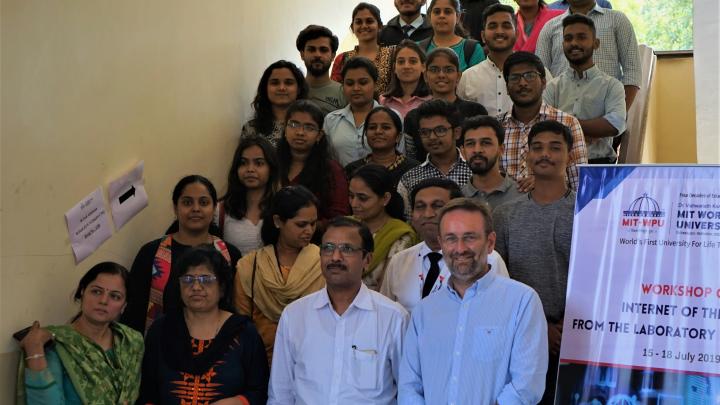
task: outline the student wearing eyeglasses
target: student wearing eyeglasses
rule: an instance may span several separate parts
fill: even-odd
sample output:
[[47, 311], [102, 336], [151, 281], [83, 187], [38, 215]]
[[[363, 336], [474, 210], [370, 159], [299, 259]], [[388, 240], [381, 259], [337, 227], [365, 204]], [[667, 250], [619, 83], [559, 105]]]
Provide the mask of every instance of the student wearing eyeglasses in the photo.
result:
[[[487, 115], [488, 111], [483, 105], [477, 102], [463, 99], [456, 94], [459, 83], [463, 74], [460, 70], [459, 59], [453, 50], [448, 48], [437, 48], [428, 53], [424, 75], [425, 81], [430, 89], [432, 98], [445, 100], [457, 110], [461, 117], [469, 117], [477, 115]], [[406, 140], [408, 144], [412, 143], [413, 148], [408, 146], [408, 150], [414, 149], [414, 158], [421, 162], [427, 158], [427, 152], [423, 147], [418, 131], [418, 113], [417, 108], [408, 112], [405, 117], [403, 127], [408, 139]]]
[[238, 262], [235, 283], [235, 307], [239, 313], [251, 317], [257, 328], [264, 343], [268, 361], [272, 359], [277, 323], [284, 308], [294, 300], [319, 290], [325, 285], [321, 275], [319, 247], [311, 242], [318, 220], [317, 198], [304, 186], [291, 186], [279, 190], [274, 196], [271, 204], [263, 220], [261, 236], [265, 246], [246, 255]]
[[461, 117], [456, 108], [447, 101], [438, 99], [426, 102], [416, 109], [419, 126], [418, 133], [423, 147], [428, 153], [427, 157], [423, 163], [405, 173], [398, 184], [398, 193], [403, 197], [405, 209], [405, 218], [410, 220], [410, 211], [409, 196], [412, 189], [423, 180], [433, 177], [450, 179], [461, 186], [467, 183], [472, 176], [472, 172], [460, 153], [456, 143], [460, 136]]
[[148, 331], [142, 369], [142, 379], [138, 404], [157, 404], [214, 403], [246, 405], [264, 404], [267, 398], [268, 366], [262, 341], [255, 327], [248, 317], [235, 314], [233, 307], [233, 274], [230, 266], [221, 254], [208, 244], [190, 249], [180, 258], [178, 282], [183, 306], [159, 318]]
[[373, 237], [367, 226], [351, 217], [337, 217], [329, 222], [322, 239], [320, 259], [326, 287], [317, 292], [297, 300], [284, 309], [278, 328], [275, 351], [272, 363], [268, 405], [301, 404], [370, 404], [385, 405], [396, 404], [397, 384], [403, 341], [409, 314], [398, 304], [365, 286], [362, 281], [363, 273], [372, 261]]
[[298, 100], [288, 108], [284, 133], [278, 144], [278, 152], [281, 180], [284, 186], [291, 185], [303, 185], [317, 197], [318, 218], [323, 221], [339, 215], [348, 215], [350, 211], [347, 199], [347, 181], [343, 169], [338, 162], [331, 157], [329, 142], [326, 133], [322, 128], [324, 116], [321, 110], [311, 101], [303, 100]]

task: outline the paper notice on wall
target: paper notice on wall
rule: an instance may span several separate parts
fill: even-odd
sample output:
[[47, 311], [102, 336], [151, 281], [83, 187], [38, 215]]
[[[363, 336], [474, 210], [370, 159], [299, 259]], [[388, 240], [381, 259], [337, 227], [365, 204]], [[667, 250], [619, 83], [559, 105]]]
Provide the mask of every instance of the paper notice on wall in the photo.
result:
[[113, 220], [116, 228], [118, 230], [138, 213], [148, 205], [148, 197], [144, 187], [143, 174], [144, 166], [144, 162], [141, 161], [133, 170], [110, 183], [108, 192]]
[[106, 211], [104, 207], [102, 188], [98, 187], [95, 191], [86, 197], [67, 212], [65, 216], [71, 243], [76, 262], [78, 263], [85, 259], [101, 245], [105, 241], [111, 237], [112, 231]]

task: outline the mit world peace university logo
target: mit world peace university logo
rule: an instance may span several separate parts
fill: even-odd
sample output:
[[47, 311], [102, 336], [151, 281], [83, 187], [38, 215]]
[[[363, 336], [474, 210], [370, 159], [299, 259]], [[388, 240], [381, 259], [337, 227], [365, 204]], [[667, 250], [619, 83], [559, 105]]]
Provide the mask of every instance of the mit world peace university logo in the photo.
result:
[[663, 211], [657, 201], [646, 194], [645, 192], [642, 196], [633, 200], [628, 209], [623, 211], [622, 226], [660, 227], [664, 225], [665, 210]]

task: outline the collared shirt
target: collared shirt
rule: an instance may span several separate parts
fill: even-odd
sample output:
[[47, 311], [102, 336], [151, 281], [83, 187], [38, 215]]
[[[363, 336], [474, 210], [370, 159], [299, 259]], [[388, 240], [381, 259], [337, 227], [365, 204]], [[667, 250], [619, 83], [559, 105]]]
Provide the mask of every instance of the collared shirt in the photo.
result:
[[[476, 102], [482, 104], [491, 115], [498, 115], [511, 110], [512, 102], [508, 94], [507, 89], [502, 70], [494, 64], [494, 63], [489, 57], [482, 62], [466, 70], [462, 75], [457, 88], [457, 94], [459, 98]], [[546, 81], [552, 79], [552, 76], [546, 68]]]
[[408, 321], [408, 314], [400, 305], [369, 289], [363, 284], [353, 302], [342, 315], [338, 315], [332, 307], [326, 288], [297, 300], [286, 307], [280, 319], [275, 344], [270, 380], [268, 405], [311, 404], [343, 405], [348, 404], [396, 404], [398, 373], [404, 335]]
[[472, 175], [472, 172], [462, 156], [458, 148], [456, 161], [450, 168], [447, 174], [444, 173], [431, 162], [429, 153], [424, 162], [404, 174], [401, 179], [397, 189], [398, 193], [402, 196], [405, 204], [405, 214], [406, 218], [410, 218], [411, 207], [409, 205], [409, 197], [413, 187], [423, 180], [430, 178], [445, 178], [454, 181], [460, 186], [468, 182]]
[[[633, 27], [626, 15], [620, 11], [602, 8], [596, 4], [594, 8], [586, 14], [595, 24], [600, 46], [594, 53], [593, 59], [600, 70], [621, 81], [625, 85], [641, 86], [641, 68], [637, 41]], [[538, 39], [536, 53], [545, 65], [555, 77], [570, 68], [563, 50], [563, 34], [562, 19], [570, 14], [569, 10], [549, 21], [542, 30]]]
[[502, 174], [503, 180], [501, 184], [493, 190], [489, 192], [480, 191], [474, 187], [471, 180], [463, 186], [462, 191], [464, 196], [470, 198], [476, 198], [489, 204], [492, 209], [508, 201], [510, 201], [525, 194], [518, 191], [516, 182], [509, 176], [505, 174]]
[[570, 128], [572, 135], [573, 143], [567, 168], [566, 175], [572, 188], [577, 190], [578, 182], [578, 164], [587, 164], [587, 150], [582, 130], [577, 119], [571, 115], [546, 104], [542, 103], [538, 116], [526, 124], [513, 118], [511, 110], [497, 117], [505, 129], [505, 148], [502, 160], [503, 171], [516, 180], [526, 177], [532, 173], [530, 169], [526, 164], [526, 158], [528, 151], [528, 135], [532, 126], [538, 122], [546, 120], [555, 120]]
[[498, 115], [510, 110], [512, 106], [512, 102], [507, 92], [507, 88], [502, 72], [489, 57], [478, 64], [466, 70], [462, 75], [457, 88], [457, 96], [463, 99], [477, 102], [481, 104], [493, 115]]
[[[394, 255], [389, 262], [380, 291], [384, 295], [402, 305], [408, 312], [412, 311], [422, 298], [422, 291], [430, 266], [429, 253], [433, 252], [424, 241]], [[509, 277], [506, 265], [498, 252], [494, 251], [488, 256], [488, 263], [491, 267], [491, 272], [503, 277]], [[436, 293], [449, 281], [450, 273], [443, 258], [439, 261], [440, 273], [430, 293]]]
[[[330, 112], [325, 118], [323, 128], [324, 132], [330, 141], [339, 162], [344, 167], [372, 152], [367, 142], [363, 142], [363, 133], [364, 123], [356, 127], [353, 113], [349, 104], [341, 109]], [[373, 101], [373, 108], [380, 106], [377, 101]]]
[[544, 391], [548, 359], [547, 326], [539, 298], [531, 288], [518, 282], [488, 273], [473, 284], [461, 298], [450, 284], [436, 294], [429, 295], [414, 309], [408, 329], [401, 366], [398, 403], [402, 405], [429, 404], [536, 404], [541, 398]]
[[[624, 87], [618, 80], [601, 71], [596, 65], [579, 75], [575, 70], [569, 69], [556, 78], [548, 82], [543, 95], [544, 101], [551, 106], [570, 113], [580, 120], [599, 118], [604, 118], [618, 131], [618, 135], [624, 133], [626, 126], [626, 112]], [[588, 159], [603, 158], [616, 158], [617, 156], [612, 146], [613, 137], [605, 137], [591, 140], [588, 147]]]
[[[412, 27], [406, 32], [406, 36], [409, 37], [413, 34], [413, 32], [419, 28], [423, 23], [424, 22], [424, 18], [422, 14], [421, 13], [418, 17], [409, 24]], [[406, 26], [407, 24], [401, 19], [399, 19], [399, 21], [401, 28]]]

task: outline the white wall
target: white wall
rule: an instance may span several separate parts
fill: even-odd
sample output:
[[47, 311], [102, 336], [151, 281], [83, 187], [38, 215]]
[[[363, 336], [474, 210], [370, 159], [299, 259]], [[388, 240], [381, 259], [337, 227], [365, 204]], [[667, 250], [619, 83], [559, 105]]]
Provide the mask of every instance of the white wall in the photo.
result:
[[[248, 117], [257, 82], [265, 66], [281, 57], [300, 63], [294, 44], [298, 31], [310, 23], [324, 24], [337, 33], [345, 47], [351, 46], [348, 27], [355, 2], [322, 0], [236, 0], [74, 1], [2, 0], [1, 19], [1, 107], [0, 306], [0, 404], [11, 403], [17, 347], [9, 335], [37, 318], [43, 324], [65, 322], [75, 310], [70, 298], [79, 277], [95, 263], [111, 259], [129, 267], [140, 245], [160, 235], [172, 218], [170, 191], [180, 177], [194, 172], [207, 175], [221, 191], [225, 186], [224, 179], [242, 122]], [[145, 160], [145, 176], [150, 205], [85, 261], [75, 266], [63, 214], [84, 196], [132, 167], [138, 160]], [[381, 5], [386, 20], [394, 14], [392, 0], [383, 0]]]

